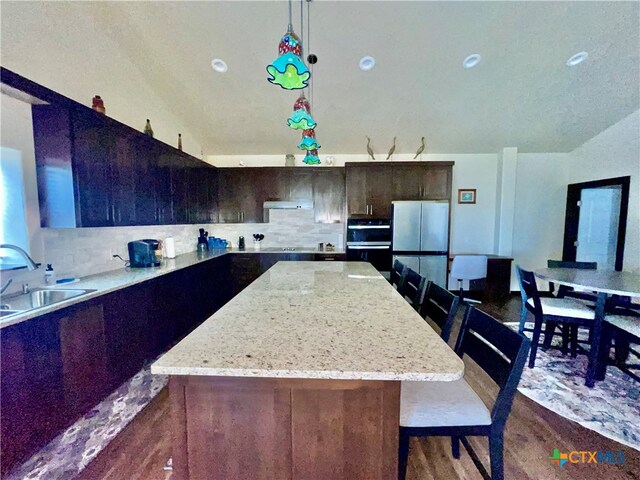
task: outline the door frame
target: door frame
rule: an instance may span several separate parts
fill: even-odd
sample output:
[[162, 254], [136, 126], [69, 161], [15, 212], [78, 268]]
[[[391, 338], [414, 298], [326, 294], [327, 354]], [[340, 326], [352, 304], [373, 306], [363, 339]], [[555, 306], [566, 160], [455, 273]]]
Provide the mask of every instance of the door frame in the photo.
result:
[[580, 208], [578, 203], [581, 197], [582, 189], [597, 188], [611, 186], [621, 186], [621, 197], [615, 267], [615, 271], [621, 271], [623, 266], [623, 259], [627, 225], [627, 219], [630, 183], [630, 176], [626, 176], [578, 183], [568, 185], [567, 190], [567, 196], [562, 261], [576, 261], [577, 247], [575, 243], [577, 240]]

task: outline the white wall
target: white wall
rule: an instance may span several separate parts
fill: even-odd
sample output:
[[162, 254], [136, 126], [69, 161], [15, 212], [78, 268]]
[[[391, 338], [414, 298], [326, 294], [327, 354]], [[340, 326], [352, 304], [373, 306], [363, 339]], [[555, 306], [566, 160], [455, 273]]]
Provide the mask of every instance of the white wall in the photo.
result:
[[[518, 264], [527, 269], [534, 269], [544, 267], [548, 259], [561, 259], [562, 252], [567, 184], [567, 179], [569, 168], [569, 159], [567, 153], [520, 154], [518, 156], [516, 174], [515, 215], [512, 244], [513, 248], [514, 266]], [[517, 278], [513, 269], [511, 280], [511, 290], [518, 290]]]
[[602, 132], [573, 151], [569, 155], [569, 166], [567, 178], [567, 183], [575, 183], [624, 176], [631, 176], [628, 214], [623, 269], [631, 271], [640, 271], [640, 120], [640, 109]]
[[68, 11], [52, 2], [33, 2], [29, 5], [18, 1], [16, 7], [9, 3], [2, 4], [0, 37], [2, 42], [2, 66], [90, 107], [93, 95], [101, 95], [105, 103], [107, 115], [138, 130], [143, 130], [146, 118], [150, 119], [156, 138], [173, 146], [177, 145], [178, 133], [182, 133], [184, 151], [201, 158], [201, 147], [171, 110], [171, 106], [165, 104], [149, 85], [136, 65], [120, 51], [118, 46], [103, 32], [105, 26], [96, 24], [92, 16], [83, 14], [82, 6], [73, 10], [78, 17], [73, 21], [73, 28], [60, 28], [69, 23], [61, 21]]

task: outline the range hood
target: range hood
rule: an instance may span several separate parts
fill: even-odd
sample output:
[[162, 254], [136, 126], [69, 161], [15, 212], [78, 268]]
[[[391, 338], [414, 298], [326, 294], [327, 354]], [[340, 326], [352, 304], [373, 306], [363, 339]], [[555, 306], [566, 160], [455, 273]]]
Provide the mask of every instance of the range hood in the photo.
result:
[[263, 204], [263, 219], [264, 223], [269, 223], [269, 211], [273, 209], [284, 210], [309, 210], [313, 209], [313, 204], [312, 200], [290, 200], [282, 201], [278, 200], [276, 201], [265, 201]]
[[312, 200], [292, 200], [290, 201], [265, 201], [262, 207], [266, 210], [271, 209], [313, 209], [313, 204]]

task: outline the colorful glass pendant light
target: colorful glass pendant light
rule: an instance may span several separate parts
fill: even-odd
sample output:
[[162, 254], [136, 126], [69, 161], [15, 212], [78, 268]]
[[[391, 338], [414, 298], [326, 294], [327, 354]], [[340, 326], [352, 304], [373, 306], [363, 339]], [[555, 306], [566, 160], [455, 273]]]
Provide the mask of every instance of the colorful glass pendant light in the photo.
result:
[[311, 129], [303, 131], [303, 136], [302, 140], [298, 146], [299, 149], [309, 151], [316, 150], [322, 147], [317, 143], [315, 136], [315, 131]]
[[310, 105], [303, 92], [301, 92], [300, 96], [293, 105], [293, 114], [288, 118], [287, 123], [290, 128], [297, 130], [308, 130], [313, 129], [317, 126], [310, 113]]
[[303, 164], [304, 163], [308, 165], [318, 165], [321, 163], [318, 154], [317, 150], [310, 150], [306, 155], [303, 160]]
[[284, 89], [291, 90], [306, 88], [311, 74], [308, 68], [302, 59], [302, 44], [300, 38], [293, 32], [292, 21], [292, 13], [291, 0], [289, 0], [289, 23], [287, 31], [279, 43], [279, 57], [266, 68], [270, 76], [268, 81], [279, 86]]

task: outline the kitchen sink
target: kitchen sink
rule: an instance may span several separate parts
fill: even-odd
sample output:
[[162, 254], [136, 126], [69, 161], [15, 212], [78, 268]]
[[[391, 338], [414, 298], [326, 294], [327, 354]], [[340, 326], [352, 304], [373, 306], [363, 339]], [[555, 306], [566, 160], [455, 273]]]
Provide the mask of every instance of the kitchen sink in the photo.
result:
[[37, 308], [46, 306], [82, 295], [83, 295], [91, 291], [90, 290], [76, 289], [38, 289], [30, 292], [31, 308]]
[[84, 295], [96, 290], [82, 289], [37, 288], [27, 293], [22, 293], [3, 296], [3, 301], [4, 305], [0, 309], [0, 318], [44, 307], [70, 299]]

